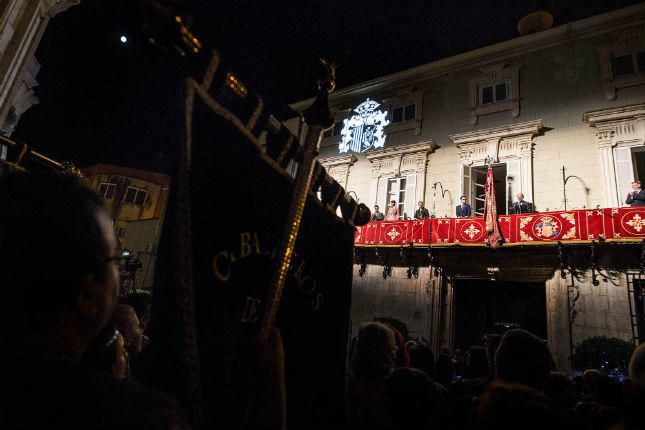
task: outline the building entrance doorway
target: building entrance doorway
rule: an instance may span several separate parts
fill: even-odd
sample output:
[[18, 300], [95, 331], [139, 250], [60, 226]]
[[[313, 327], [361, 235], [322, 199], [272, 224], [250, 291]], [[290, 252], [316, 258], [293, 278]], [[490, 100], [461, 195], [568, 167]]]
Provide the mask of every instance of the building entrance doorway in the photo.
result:
[[542, 339], [546, 339], [547, 335], [546, 300], [546, 289], [544, 283], [517, 282], [500, 282], [478, 279], [456, 279], [453, 292], [454, 308], [454, 348], [465, 348], [475, 345], [482, 345], [484, 337], [489, 334], [502, 334], [509, 329], [514, 328], [526, 329]]

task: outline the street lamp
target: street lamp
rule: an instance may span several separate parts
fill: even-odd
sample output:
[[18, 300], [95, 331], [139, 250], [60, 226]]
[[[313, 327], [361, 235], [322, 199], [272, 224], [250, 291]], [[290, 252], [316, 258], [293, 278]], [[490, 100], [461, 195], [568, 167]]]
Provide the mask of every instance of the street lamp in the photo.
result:
[[[566, 169], [564, 165], [563, 165], [561, 170], [562, 170], [563, 192], [563, 199], [564, 209], [566, 212], [567, 208], [567, 202], [568, 200], [566, 196], [566, 185], [569, 179], [574, 178], [576, 178], [581, 181], [584, 186], [584, 181], [576, 175], [572, 175], [566, 176]], [[589, 188], [585, 186], [585, 192], [588, 196], [590, 190]]]

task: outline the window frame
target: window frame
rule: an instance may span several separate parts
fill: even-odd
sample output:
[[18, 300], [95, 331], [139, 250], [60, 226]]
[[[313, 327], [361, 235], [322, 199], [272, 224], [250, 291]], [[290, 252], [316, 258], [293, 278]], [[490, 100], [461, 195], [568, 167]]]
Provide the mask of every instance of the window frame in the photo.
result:
[[[348, 119], [352, 111], [351, 107], [334, 112], [334, 127], [327, 132], [323, 133], [321, 143], [321, 147], [332, 146], [336, 146], [339, 144], [344, 120]], [[335, 134], [336, 128], [338, 124], [338, 129], [337, 134]]]
[[[507, 65], [506, 63], [496, 63], [479, 69], [481, 74], [469, 80], [470, 106], [470, 124], [473, 125], [477, 124], [479, 116], [486, 115], [499, 112], [510, 111], [513, 118], [519, 117], [520, 113], [520, 104], [519, 71], [523, 65], [519, 64]], [[489, 103], [482, 103], [482, 89], [493, 86], [493, 102]], [[506, 99], [497, 101], [497, 96], [496, 85], [506, 82]]]
[[[509, 79], [504, 80], [492, 83], [482, 84], [478, 86], [478, 105], [488, 105], [498, 103], [502, 103], [507, 101], [511, 99], [511, 84]], [[483, 101], [483, 90], [486, 88], [492, 88], [492, 95], [493, 99], [491, 102], [485, 103]], [[498, 101], [497, 92], [497, 87], [502, 84], [505, 84], [505, 98]]]
[[[389, 115], [390, 124], [384, 128], [387, 134], [411, 130], [414, 130], [415, 135], [420, 135], [422, 128], [424, 95], [426, 90], [422, 89], [405, 94], [398, 95], [383, 101], [383, 105], [387, 107]], [[394, 111], [401, 108], [401, 121], [394, 122]], [[413, 106], [414, 117], [406, 119], [406, 108]]]
[[[387, 178], [387, 191], [386, 193], [388, 197], [386, 203], [385, 207], [389, 209], [389, 203], [393, 200], [397, 201], [397, 205], [399, 212], [399, 218], [400, 220], [404, 219], [404, 214], [406, 213], [405, 206], [407, 202], [407, 176], [401, 176], [397, 177]], [[397, 188], [395, 192], [393, 190], [392, 184], [396, 184]]]
[[[417, 118], [417, 102], [411, 103], [406, 103], [390, 107], [390, 124], [398, 124], [416, 120]], [[401, 118], [399, 121], [395, 121], [395, 117], [394, 113], [396, 109], [401, 111]], [[413, 116], [410, 118], [406, 118], [406, 113], [409, 112], [408, 108], [412, 108]]]
[[[100, 182], [99, 185], [97, 192], [104, 200], [113, 200], [116, 193], [116, 183], [106, 182]], [[101, 192], [101, 187], [106, 186], [105, 192]], [[109, 191], [111, 189], [112, 189], [112, 193], [111, 193], [110, 197], [108, 197]]]
[[[128, 186], [123, 196], [123, 202], [138, 206], [144, 206], [148, 196], [149, 192], [145, 189], [132, 186]], [[128, 195], [131, 190], [134, 190], [135, 193], [132, 201], [128, 201]], [[144, 196], [141, 203], [138, 203], [140, 193]]]
[[[638, 54], [645, 51], [645, 32], [640, 28], [636, 28], [613, 35], [611, 40], [597, 47], [596, 49], [599, 55], [602, 79], [605, 92], [605, 97], [608, 101], [616, 99], [618, 90], [624, 88], [642, 85], [645, 85], [645, 70], [639, 70], [638, 65]], [[632, 58], [632, 65], [634, 73], [619, 75], [616, 74], [614, 59], [630, 55]]]

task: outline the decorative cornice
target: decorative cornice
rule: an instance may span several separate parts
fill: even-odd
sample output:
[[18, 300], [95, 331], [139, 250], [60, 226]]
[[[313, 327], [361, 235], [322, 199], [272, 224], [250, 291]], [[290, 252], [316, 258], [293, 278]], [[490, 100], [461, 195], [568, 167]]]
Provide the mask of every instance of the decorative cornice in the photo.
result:
[[343, 155], [330, 157], [323, 159], [319, 159], [320, 163], [327, 169], [337, 166], [345, 165], [349, 167], [353, 165], [358, 159], [354, 154], [349, 154], [347, 155]]
[[387, 148], [376, 150], [366, 154], [366, 158], [371, 162], [381, 159], [395, 156], [408, 155], [418, 153], [429, 154], [435, 151], [439, 146], [432, 140], [428, 140], [413, 144], [403, 145], [399, 145]]
[[477, 130], [460, 133], [449, 136], [456, 146], [461, 149], [463, 145], [468, 145], [476, 143], [480, 143], [484, 141], [497, 140], [504, 138], [523, 136], [531, 138], [539, 133], [543, 126], [543, 120], [536, 120], [527, 122], [506, 125], [498, 127]]
[[[330, 105], [335, 106], [340, 105], [354, 99], [371, 95], [386, 90], [392, 91], [405, 87], [409, 87], [425, 80], [466, 69], [471, 69], [503, 61], [509, 58], [524, 55], [575, 40], [585, 39], [600, 34], [622, 30], [645, 23], [645, 3], [638, 4], [543, 31], [520, 37], [447, 58], [389, 75], [381, 77], [336, 91], [330, 97]], [[290, 105], [295, 111], [299, 112], [312, 103], [314, 98], [299, 101]]]
[[626, 119], [634, 119], [637, 117], [645, 117], [645, 104], [634, 104], [634, 105], [605, 109], [588, 112], [583, 114], [583, 121], [589, 124], [589, 126], [595, 126], [600, 123], [613, 122], [622, 121]]
[[71, 7], [79, 4], [81, 0], [46, 0], [44, 4], [45, 6], [46, 15], [52, 18], [58, 14], [70, 8]]

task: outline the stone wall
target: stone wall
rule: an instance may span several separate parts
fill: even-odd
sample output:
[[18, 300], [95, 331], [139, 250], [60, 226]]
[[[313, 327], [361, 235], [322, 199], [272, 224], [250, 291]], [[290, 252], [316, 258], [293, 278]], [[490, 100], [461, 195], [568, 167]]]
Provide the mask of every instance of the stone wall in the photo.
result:
[[[599, 286], [593, 286], [591, 280], [591, 273], [587, 272], [580, 280], [574, 279], [574, 283], [578, 288], [580, 295], [572, 308], [577, 312], [572, 326], [573, 344], [574, 345], [590, 337], [602, 335], [619, 338], [624, 340], [631, 341], [633, 336], [631, 328], [629, 300], [626, 275], [621, 274], [619, 278], [613, 281], [600, 280]], [[572, 285], [571, 275], [562, 280], [558, 271], [555, 276], [546, 282], [547, 294], [547, 320], [549, 345], [559, 369], [566, 372], [571, 372], [569, 360], [570, 352], [568, 310], [567, 297], [568, 291], [567, 287]], [[574, 292], [570, 291], [570, 296], [574, 297]]]
[[375, 265], [369, 265], [363, 277], [358, 276], [359, 266], [355, 265], [352, 295], [351, 324], [354, 335], [361, 324], [370, 321], [375, 317], [393, 317], [401, 320], [409, 326], [411, 336], [423, 336], [430, 339], [430, 317], [429, 304], [426, 289], [426, 285], [430, 277], [430, 268], [419, 268], [419, 278], [407, 279], [407, 268], [393, 268], [391, 277], [384, 279], [382, 275], [383, 267]]

